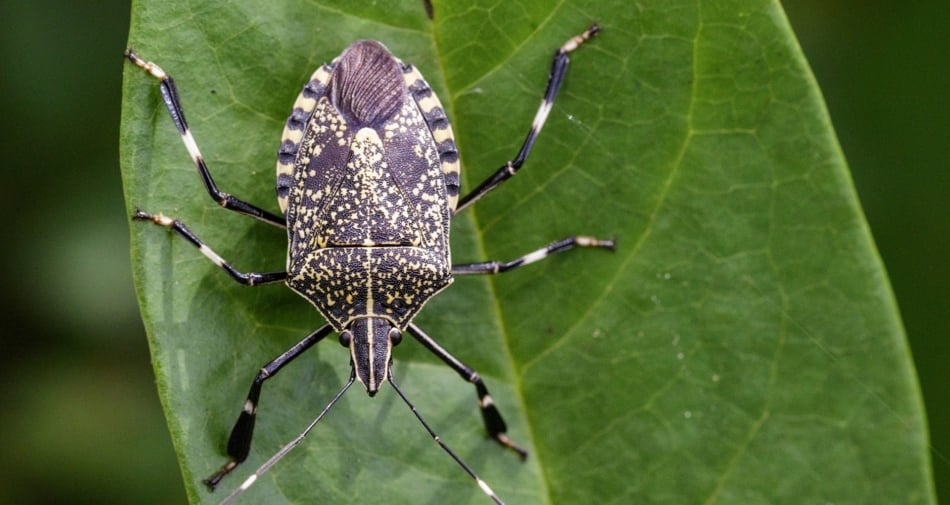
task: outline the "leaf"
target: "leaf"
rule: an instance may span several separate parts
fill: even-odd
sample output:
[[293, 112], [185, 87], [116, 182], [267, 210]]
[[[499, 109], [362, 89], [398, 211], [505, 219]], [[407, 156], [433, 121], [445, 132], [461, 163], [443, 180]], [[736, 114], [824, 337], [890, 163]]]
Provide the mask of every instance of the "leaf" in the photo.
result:
[[[454, 261], [508, 260], [570, 233], [617, 238], [617, 253], [580, 249], [495, 278], [463, 278], [430, 302], [416, 322], [482, 374], [510, 425], [510, 435], [532, 451], [525, 464], [484, 437], [472, 387], [411, 341], [396, 349], [395, 375], [429, 424], [509, 503], [934, 503], [922, 405], [897, 309], [816, 86], [777, 2], [569, 1], [558, 3], [435, 3], [435, 21], [426, 20], [421, 2], [155, 2], [140, 0], [134, 5], [130, 44], [176, 78], [193, 132], [221, 189], [273, 210], [274, 154], [291, 103], [312, 70], [358, 38], [378, 39], [425, 74], [451, 115], [462, 155], [464, 186], [470, 188], [515, 154], [536, 109], [553, 49], [596, 19], [603, 34], [576, 52], [564, 88], [524, 171], [453, 222]], [[146, 223], [131, 223], [136, 282], [160, 392], [192, 502], [217, 502], [199, 482], [225, 461], [225, 441], [256, 369], [323, 323], [309, 304], [281, 286], [240, 288], [182, 239]], [[387, 388], [371, 400], [354, 389], [301, 444], [246, 493], [244, 503], [487, 503], [475, 485], [435, 446], [398, 398]], [[205, 194], [150, 77], [126, 65], [121, 145], [127, 204], [179, 218], [240, 270], [271, 271], [284, 268], [284, 232], [219, 209]], [[324, 341], [265, 384], [251, 458], [221, 485], [226, 492], [301, 431], [350, 374], [345, 349]]]

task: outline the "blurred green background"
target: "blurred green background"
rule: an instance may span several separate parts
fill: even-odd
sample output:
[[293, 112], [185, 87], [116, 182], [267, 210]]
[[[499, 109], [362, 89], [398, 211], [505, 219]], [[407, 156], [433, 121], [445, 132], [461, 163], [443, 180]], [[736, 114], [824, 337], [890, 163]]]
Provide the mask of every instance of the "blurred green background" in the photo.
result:
[[[0, 385], [6, 407], [0, 411], [0, 504], [103, 503], [183, 504], [185, 497], [152, 378], [147, 347], [131, 285], [127, 225], [117, 164], [120, 87], [129, 5], [116, 0], [85, 2], [4, 0], [0, 4], [0, 108], [4, 184], [0, 190], [4, 235], [9, 242], [0, 252], [6, 286], [0, 293], [5, 311], [0, 324], [3, 364], [9, 378]], [[903, 3], [880, 0], [796, 0], [783, 3], [823, 92], [866, 213], [898, 299], [915, 358], [929, 414], [935, 478], [940, 498], [950, 501], [950, 407], [943, 388], [950, 383], [950, 339], [950, 216], [945, 207], [950, 196], [950, 60], [950, 2], [935, 0]]]

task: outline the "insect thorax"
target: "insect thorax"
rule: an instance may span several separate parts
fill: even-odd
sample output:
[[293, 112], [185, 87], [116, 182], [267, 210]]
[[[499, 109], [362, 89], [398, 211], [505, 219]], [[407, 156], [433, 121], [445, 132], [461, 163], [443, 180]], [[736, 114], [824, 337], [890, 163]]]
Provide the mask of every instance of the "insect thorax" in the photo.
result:
[[[379, 44], [363, 42], [352, 45], [328, 68], [318, 70], [295, 104], [282, 145], [278, 167], [278, 194], [285, 209], [289, 241], [287, 266], [289, 286], [313, 303], [339, 332], [354, 319], [369, 316], [387, 318], [402, 330], [429, 299], [452, 281], [449, 242], [450, 205], [448, 201], [444, 164], [430, 125], [404, 81], [404, 66]], [[299, 124], [300, 132], [291, 131]]]

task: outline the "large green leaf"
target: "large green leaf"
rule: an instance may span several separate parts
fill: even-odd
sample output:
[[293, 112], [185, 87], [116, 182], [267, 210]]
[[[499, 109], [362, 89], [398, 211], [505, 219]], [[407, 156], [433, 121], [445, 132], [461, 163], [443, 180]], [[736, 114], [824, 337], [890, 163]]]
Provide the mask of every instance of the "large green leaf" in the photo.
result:
[[[525, 464], [484, 438], [472, 388], [411, 340], [396, 349], [395, 375], [431, 425], [509, 503], [933, 503], [924, 415], [899, 317], [818, 91], [777, 1], [607, 1], [436, 3], [435, 21], [425, 18], [422, 2], [301, 1], [208, 3], [136, 1], [129, 43], [175, 76], [197, 141], [222, 189], [275, 210], [273, 163], [282, 125], [296, 94], [312, 70], [358, 38], [376, 38], [422, 70], [454, 120], [468, 188], [513, 156], [537, 106], [553, 49], [596, 19], [604, 33], [574, 55], [570, 74], [534, 154], [519, 176], [453, 222], [453, 252], [456, 262], [509, 259], [570, 233], [616, 237], [617, 253], [581, 249], [495, 278], [462, 278], [431, 302], [416, 322], [483, 374], [515, 437], [533, 452]], [[224, 444], [255, 370], [323, 322], [308, 303], [280, 285], [246, 289], [236, 285], [182, 239], [146, 223], [131, 223], [135, 274], [162, 398], [192, 501], [214, 502], [199, 482], [225, 460]], [[389, 388], [372, 400], [355, 389], [338, 404], [301, 447], [275, 466], [247, 495], [245, 503], [487, 503], [478, 489], [433, 443]], [[151, 78], [129, 64], [124, 85], [122, 156], [128, 205], [179, 217], [232, 263], [243, 270], [275, 271], [284, 267], [284, 232], [218, 208], [206, 197]], [[250, 460], [222, 485], [227, 491], [302, 429], [349, 376], [348, 354], [334, 342], [323, 342], [265, 385]]]

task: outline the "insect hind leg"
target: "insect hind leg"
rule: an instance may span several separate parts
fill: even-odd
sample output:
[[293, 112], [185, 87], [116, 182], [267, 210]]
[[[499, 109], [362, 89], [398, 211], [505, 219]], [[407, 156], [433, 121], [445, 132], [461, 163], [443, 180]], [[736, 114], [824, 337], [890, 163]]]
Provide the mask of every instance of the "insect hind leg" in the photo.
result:
[[319, 328], [289, 349], [262, 367], [253, 380], [243, 408], [232, 430], [227, 447], [227, 451], [230, 458], [218, 471], [203, 481], [213, 491], [223, 477], [227, 475], [248, 457], [256, 418], [256, 412], [263, 383], [274, 376], [286, 365], [332, 332], [332, 327], [328, 324]]
[[476, 371], [457, 359], [417, 326], [411, 323], [407, 327], [410, 334], [415, 338], [425, 347], [453, 369], [464, 379], [475, 385], [480, 409], [486, 430], [490, 436], [502, 445], [513, 450], [523, 459], [527, 457], [528, 451], [510, 439], [507, 435], [507, 426], [491, 397], [486, 386]]

